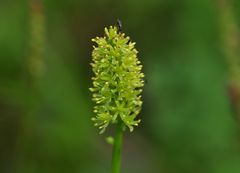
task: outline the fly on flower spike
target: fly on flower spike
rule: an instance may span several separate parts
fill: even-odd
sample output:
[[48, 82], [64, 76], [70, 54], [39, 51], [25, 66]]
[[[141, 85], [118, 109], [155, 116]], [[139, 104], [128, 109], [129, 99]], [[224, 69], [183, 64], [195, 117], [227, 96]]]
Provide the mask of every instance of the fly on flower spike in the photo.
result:
[[118, 18], [117, 20], [117, 26], [119, 31], [122, 32], [122, 23]]

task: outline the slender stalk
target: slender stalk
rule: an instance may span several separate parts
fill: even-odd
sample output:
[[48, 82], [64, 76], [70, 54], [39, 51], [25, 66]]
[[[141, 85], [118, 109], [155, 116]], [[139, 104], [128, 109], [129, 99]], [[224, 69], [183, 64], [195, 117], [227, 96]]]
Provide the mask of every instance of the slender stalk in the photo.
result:
[[113, 147], [112, 158], [112, 173], [120, 173], [121, 161], [121, 153], [122, 147], [123, 135], [123, 131], [122, 127], [123, 125], [121, 121], [119, 122], [118, 122], [116, 127], [115, 136]]
[[240, 29], [237, 24], [236, 16], [234, 14], [233, 1], [229, 0], [218, 0], [219, 15], [220, 21], [222, 39], [222, 43], [223, 51], [226, 61], [228, 65], [228, 90], [230, 101], [232, 107], [237, 120], [240, 121], [240, 67], [239, 50], [240, 44], [239, 33]]

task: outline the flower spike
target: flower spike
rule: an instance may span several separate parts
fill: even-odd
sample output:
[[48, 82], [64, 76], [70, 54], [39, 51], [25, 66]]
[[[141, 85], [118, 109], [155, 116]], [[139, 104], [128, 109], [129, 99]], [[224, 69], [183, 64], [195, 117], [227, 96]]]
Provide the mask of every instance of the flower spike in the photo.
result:
[[105, 33], [105, 37], [97, 37], [91, 40], [97, 44], [94, 48], [92, 55], [93, 62], [91, 64], [94, 75], [92, 78], [93, 82], [93, 86], [90, 90], [93, 94], [92, 100], [97, 104], [94, 108], [94, 113], [96, 113], [96, 116], [92, 118], [96, 126], [98, 126], [101, 131], [99, 133], [103, 133], [108, 125], [112, 123], [116, 123], [121, 120], [132, 132], [133, 130], [133, 126], [137, 126], [140, 122], [140, 120], [136, 120], [136, 117], [139, 113], [141, 109], [142, 105], [141, 97], [142, 89], [144, 83], [143, 79], [144, 75], [141, 71], [142, 67], [137, 57], [138, 52], [135, 48], [135, 43], [131, 42], [129, 37], [126, 37], [124, 33], [118, 31], [117, 27], [110, 26], [110, 27], [104, 29]]

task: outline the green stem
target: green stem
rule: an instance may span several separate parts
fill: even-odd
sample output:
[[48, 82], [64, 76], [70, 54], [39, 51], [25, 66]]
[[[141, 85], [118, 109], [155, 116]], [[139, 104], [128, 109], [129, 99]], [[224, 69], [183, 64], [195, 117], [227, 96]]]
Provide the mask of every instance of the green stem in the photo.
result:
[[120, 173], [121, 161], [121, 155], [122, 143], [123, 131], [122, 126], [122, 122], [118, 122], [116, 127], [115, 136], [113, 147], [112, 158], [112, 173]]

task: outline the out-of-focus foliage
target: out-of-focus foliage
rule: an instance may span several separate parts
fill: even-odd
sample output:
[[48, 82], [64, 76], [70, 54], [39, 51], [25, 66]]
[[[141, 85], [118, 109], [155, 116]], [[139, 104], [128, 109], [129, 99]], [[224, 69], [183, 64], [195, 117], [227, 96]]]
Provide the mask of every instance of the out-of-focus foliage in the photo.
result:
[[[51, 0], [39, 1], [43, 4], [44, 28], [45, 26], [44, 52], [41, 58], [43, 65], [41, 78], [31, 78], [28, 68], [32, 50], [31, 43], [32, 39], [31, 22], [33, 15], [30, 3], [38, 0], [0, 1], [0, 173], [67, 173], [105, 173], [110, 170], [111, 148], [104, 140], [104, 136], [112, 133], [110, 127], [102, 137], [92, 125], [91, 119], [93, 115], [92, 108], [91, 95], [88, 89], [91, 85], [91, 78], [92, 74], [90, 65], [92, 48], [91, 38], [104, 34], [102, 28], [114, 24], [117, 18], [121, 19], [124, 32], [137, 42], [140, 59], [144, 67], [147, 83], [144, 88], [143, 99], [143, 109], [140, 115], [142, 122], [134, 133], [125, 135], [123, 159], [123, 173], [193, 173], [240, 173], [240, 163], [239, 121], [229, 100], [227, 87], [228, 81], [228, 65], [226, 59], [222, 29], [222, 14], [218, 4], [226, 1], [220, 0], [211, 1], [207, 0], [125, 0], [121, 1], [103, 0], [91, 0], [87, 1], [71, 0]], [[231, 7], [232, 14], [239, 34], [240, 22], [240, 0], [227, 1]]]

